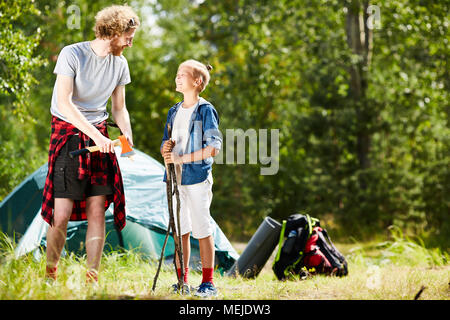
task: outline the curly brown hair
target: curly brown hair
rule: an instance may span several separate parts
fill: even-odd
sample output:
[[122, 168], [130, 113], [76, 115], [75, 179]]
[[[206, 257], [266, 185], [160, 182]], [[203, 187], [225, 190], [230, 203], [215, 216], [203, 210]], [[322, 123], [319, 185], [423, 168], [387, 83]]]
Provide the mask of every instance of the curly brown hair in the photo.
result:
[[94, 30], [97, 38], [104, 39], [110, 39], [115, 36], [119, 36], [133, 28], [137, 28], [140, 24], [139, 18], [130, 6], [126, 5], [113, 5], [103, 9], [96, 14], [95, 19], [96, 21]]

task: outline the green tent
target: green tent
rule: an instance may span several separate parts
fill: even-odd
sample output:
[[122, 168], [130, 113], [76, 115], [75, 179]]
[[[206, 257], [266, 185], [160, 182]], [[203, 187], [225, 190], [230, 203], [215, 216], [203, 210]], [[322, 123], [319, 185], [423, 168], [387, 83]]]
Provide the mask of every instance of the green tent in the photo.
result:
[[[113, 205], [106, 211], [106, 234], [105, 251], [115, 250], [119, 247], [138, 251], [146, 257], [155, 260], [159, 259], [168, 223], [168, 213], [165, 183], [163, 182], [164, 166], [139, 150], [135, 150], [136, 154], [133, 161], [127, 158], [118, 157], [124, 184], [126, 203], [127, 224], [120, 233], [115, 227], [113, 220]], [[29, 176], [0, 203], [0, 229], [5, 233], [19, 240], [16, 250], [17, 257], [32, 251], [37, 257], [40, 253], [39, 247], [45, 246], [48, 225], [41, 217], [40, 213], [43, 189], [47, 172], [47, 163]], [[239, 257], [234, 249], [215, 221], [211, 218], [214, 229], [214, 236], [216, 252], [216, 263], [220, 271], [227, 271]], [[70, 221], [68, 227], [67, 239], [65, 249], [66, 251], [84, 254], [84, 244], [87, 227], [87, 221]], [[199, 241], [191, 237], [191, 264], [192, 268], [199, 268]], [[165, 257], [166, 263], [172, 261], [174, 253], [173, 240], [171, 236], [165, 250]], [[116, 150], [120, 155], [120, 146]]]

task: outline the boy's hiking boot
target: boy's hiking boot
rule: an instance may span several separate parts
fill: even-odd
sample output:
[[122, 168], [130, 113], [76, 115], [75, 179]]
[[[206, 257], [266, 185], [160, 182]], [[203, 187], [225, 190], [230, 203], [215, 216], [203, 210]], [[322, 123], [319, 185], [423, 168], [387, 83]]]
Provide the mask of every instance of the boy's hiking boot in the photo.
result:
[[204, 298], [213, 297], [217, 296], [218, 292], [216, 288], [213, 283], [209, 282], [203, 282], [205, 283], [201, 283], [197, 290], [195, 294], [195, 296]]
[[186, 283], [183, 283], [183, 287], [181, 293], [179, 289], [179, 285], [180, 284], [176, 283], [172, 285], [173, 294], [174, 293], [180, 293], [184, 295], [189, 295], [191, 290], [190, 286]]

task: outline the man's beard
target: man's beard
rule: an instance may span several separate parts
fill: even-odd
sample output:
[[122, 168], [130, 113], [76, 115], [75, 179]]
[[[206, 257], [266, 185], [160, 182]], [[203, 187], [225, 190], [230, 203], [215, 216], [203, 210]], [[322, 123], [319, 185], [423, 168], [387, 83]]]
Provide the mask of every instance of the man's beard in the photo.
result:
[[120, 56], [122, 53], [126, 46], [119, 46], [114, 43], [115, 42], [111, 42], [110, 45], [111, 53], [115, 56]]

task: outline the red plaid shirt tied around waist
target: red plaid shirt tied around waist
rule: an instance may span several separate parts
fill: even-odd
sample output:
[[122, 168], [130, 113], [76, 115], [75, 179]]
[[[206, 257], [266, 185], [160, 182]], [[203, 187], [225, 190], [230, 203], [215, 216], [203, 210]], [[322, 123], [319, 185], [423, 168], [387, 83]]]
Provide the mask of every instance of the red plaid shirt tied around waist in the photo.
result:
[[[113, 194], [107, 196], [105, 203], [105, 211], [113, 201], [114, 205], [114, 220], [115, 224], [120, 231], [126, 225], [125, 200], [124, 191], [121, 173], [115, 153], [108, 153], [94, 152], [79, 156], [78, 179], [82, 179], [91, 178], [91, 184], [100, 185], [106, 185], [108, 181], [108, 166], [112, 163], [112, 171], [114, 175], [113, 184]], [[53, 194], [53, 177], [55, 161], [61, 149], [67, 141], [73, 135], [78, 134], [80, 138], [79, 148], [82, 149], [88, 146], [92, 140], [86, 135], [71, 124], [53, 116], [51, 125], [52, 129], [49, 151], [48, 171], [43, 194], [43, 200], [41, 214], [44, 220], [52, 226], [53, 220], [54, 197]], [[74, 203], [70, 220], [75, 221], [86, 220], [86, 200], [74, 200]], [[107, 130], [106, 120], [94, 126], [105, 136], [109, 138]]]

